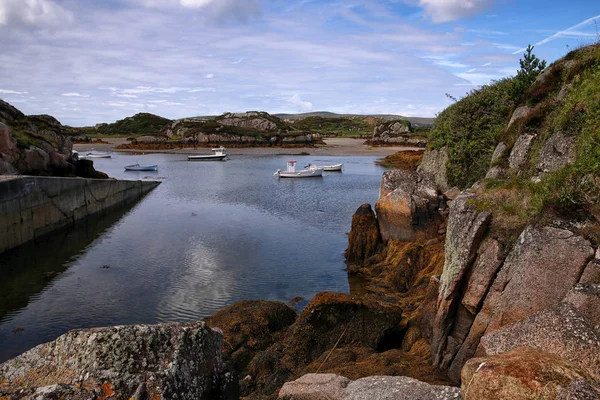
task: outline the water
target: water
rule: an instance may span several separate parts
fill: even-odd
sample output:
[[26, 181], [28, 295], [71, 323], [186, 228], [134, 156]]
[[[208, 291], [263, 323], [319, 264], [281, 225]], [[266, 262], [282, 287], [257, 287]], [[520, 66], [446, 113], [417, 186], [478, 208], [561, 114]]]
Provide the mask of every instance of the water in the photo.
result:
[[[0, 362], [19, 354], [35, 345], [52, 340], [70, 329], [125, 324], [194, 321], [212, 314], [226, 306], [243, 299], [259, 299], [289, 301], [298, 295], [308, 300], [320, 291], [350, 292], [343, 256], [352, 215], [363, 202], [376, 202], [383, 168], [374, 164], [375, 157], [333, 157], [297, 156], [298, 165], [344, 163], [344, 172], [325, 173], [323, 178], [295, 179], [278, 179], [272, 175], [279, 168], [284, 169], [288, 156], [234, 156], [226, 162], [187, 162], [182, 155], [154, 154], [137, 156], [116, 154], [112, 159], [97, 159], [94, 166], [113, 177], [130, 179], [161, 178], [164, 182], [132, 208], [88, 221], [81, 227], [67, 233], [57, 233], [46, 242], [0, 255]], [[125, 172], [122, 166], [139, 162], [143, 164], [159, 164], [159, 172]]]

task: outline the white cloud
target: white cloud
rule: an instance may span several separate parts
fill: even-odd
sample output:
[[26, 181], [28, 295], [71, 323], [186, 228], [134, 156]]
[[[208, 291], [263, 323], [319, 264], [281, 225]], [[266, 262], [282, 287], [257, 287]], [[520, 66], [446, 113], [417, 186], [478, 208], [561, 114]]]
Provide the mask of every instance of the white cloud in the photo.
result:
[[115, 96], [123, 98], [138, 98], [138, 96], [137, 95], [127, 94], [118, 94]]
[[237, 20], [242, 22], [259, 15], [261, 11], [260, 0], [128, 0], [148, 7], [157, 8], [180, 6], [186, 8], [198, 10], [209, 22], [224, 22], [230, 20]]
[[294, 94], [291, 98], [287, 100], [290, 103], [299, 106], [299, 108], [303, 111], [311, 111], [313, 107], [312, 103], [307, 101], [303, 101], [301, 98], [298, 94]]
[[214, 74], [210, 73], [209, 74], [205, 74], [204, 77], [208, 79], [210, 79], [214, 78]]
[[87, 95], [84, 95], [74, 92], [71, 92], [67, 93], [63, 93], [62, 96], [67, 97], [74, 97], [87, 98], [91, 96]]
[[63, 24], [72, 22], [73, 18], [73, 14], [51, 0], [0, 0], [0, 25], [28, 25], [37, 26], [41, 25], [50, 26], [59, 26]]
[[468, 66], [464, 64], [459, 62], [458, 62], [443, 60], [438, 60], [440, 61], [435, 61], [434, 64], [436, 65], [453, 68], [465, 68]]
[[419, 5], [424, 8], [426, 16], [427, 16], [435, 23], [442, 23], [469, 17], [482, 12], [491, 7], [495, 0], [419, 0]]
[[0, 89], [0, 93], [5, 94], [15, 94], [20, 95], [27, 94], [27, 92], [22, 92], [10, 90], [2, 89]]

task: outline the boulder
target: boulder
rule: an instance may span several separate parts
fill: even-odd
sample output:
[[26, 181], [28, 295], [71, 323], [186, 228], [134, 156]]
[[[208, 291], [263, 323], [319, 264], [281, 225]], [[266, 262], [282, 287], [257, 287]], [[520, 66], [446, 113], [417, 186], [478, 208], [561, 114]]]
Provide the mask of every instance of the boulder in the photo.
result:
[[504, 179], [506, 178], [508, 174], [506, 169], [498, 166], [492, 166], [488, 171], [486, 174], [485, 178], [488, 179]]
[[351, 263], [357, 263], [362, 264], [371, 256], [378, 252], [382, 242], [376, 217], [370, 205], [366, 203], [360, 206], [352, 217], [352, 221], [351, 230], [349, 236], [349, 244], [345, 254], [346, 260]]
[[546, 141], [539, 154], [539, 160], [536, 166], [537, 169], [542, 172], [552, 172], [558, 170], [575, 161], [576, 154], [575, 137], [566, 135], [560, 132], [556, 132]]
[[600, 284], [600, 262], [599, 255], [600, 249], [596, 251], [595, 259], [589, 262], [580, 278], [579, 283], [586, 284]]
[[390, 170], [384, 172], [380, 189], [380, 197], [375, 207], [382, 240], [386, 242], [391, 239], [396, 240], [413, 240], [416, 231], [426, 229], [428, 224], [432, 221], [439, 205], [438, 197], [432, 175], [427, 173], [403, 170]]
[[0, 122], [0, 153], [9, 156], [14, 157], [17, 150], [17, 142], [11, 134], [11, 130], [8, 126]]
[[509, 352], [489, 357], [473, 358], [466, 363], [462, 371], [462, 382], [461, 386], [463, 399], [489, 399], [502, 400], [525, 399], [597, 399], [600, 397], [578, 397], [585, 395], [599, 395], [600, 391], [594, 379], [584, 370], [578, 366], [554, 354], [550, 354], [540, 350], [528, 348], [518, 348]]
[[448, 150], [446, 146], [439, 150], [430, 150], [425, 152], [423, 156], [423, 160], [417, 170], [433, 174], [436, 186], [439, 191], [444, 192], [450, 188], [447, 178], [447, 166], [449, 159]]
[[0, 122], [4, 123], [9, 124], [24, 117], [23, 113], [8, 103], [0, 99]]
[[100, 171], [95, 170], [92, 160], [79, 159], [75, 164], [75, 172], [76, 176], [85, 178], [102, 179], [109, 179], [108, 175]]
[[41, 149], [37, 147], [32, 146], [29, 148], [24, 150], [24, 163], [23, 168], [20, 168], [23, 172], [31, 174], [40, 174], [40, 172], [46, 171], [49, 169], [50, 159], [49, 155]]
[[600, 379], [600, 339], [591, 324], [570, 304], [560, 303], [512, 324], [506, 325], [501, 328], [482, 337], [477, 355], [488, 356], [504, 353], [520, 347], [528, 347], [538, 349], [559, 356], [584, 370], [596, 379]]
[[235, 303], [206, 318], [205, 322], [212, 327], [221, 329], [224, 336], [224, 344], [223, 351], [226, 359], [231, 360], [235, 369], [242, 378], [247, 375], [246, 367], [257, 352], [265, 349], [272, 345], [280, 336], [295, 320], [297, 316], [295, 311], [284, 303], [272, 301], [256, 300], [243, 300]]
[[528, 159], [528, 156], [532, 141], [535, 136], [530, 134], [523, 134], [518, 137], [513, 147], [509, 157], [509, 168], [515, 170], [513, 169], [518, 169], [524, 166]]
[[364, 299], [346, 294], [322, 292], [316, 295], [306, 307], [288, 331], [283, 344], [289, 351], [288, 356], [300, 363], [308, 363], [320, 356], [325, 351], [336, 347], [351, 346], [362, 346], [377, 349], [391, 336], [396, 335], [400, 336], [400, 322], [402, 318], [402, 311], [400, 307]]
[[563, 302], [570, 304], [588, 321], [591, 326], [597, 326], [600, 322], [600, 284], [583, 284], [579, 283], [572, 288], [567, 294], [564, 299]]
[[276, 117], [270, 115], [264, 112], [251, 111], [244, 113], [227, 113], [217, 118], [218, 122], [224, 125], [256, 129], [262, 131], [273, 131], [280, 130], [287, 127], [286, 124], [281, 121]]
[[516, 108], [512, 115], [507, 128], [508, 130], [512, 125], [513, 123], [520, 119], [527, 117], [529, 114], [533, 109], [527, 106], [521, 106], [517, 108]]
[[589, 241], [567, 230], [549, 227], [528, 226], [520, 235], [516, 244], [506, 259], [503, 269], [507, 276], [507, 282], [503, 289], [497, 304], [490, 306], [494, 311], [486, 332], [491, 332], [511, 322], [515, 322], [544, 309], [564, 298], [567, 293], [578, 281], [585, 267], [595, 253]]
[[279, 392], [278, 399], [283, 400], [328, 400], [345, 399], [346, 391], [346, 387], [351, 381], [345, 377], [333, 374], [325, 374], [311, 373], [303, 376], [297, 380], [285, 383]]
[[221, 353], [222, 334], [209, 328], [204, 322], [198, 323], [121, 326], [70, 331], [52, 342], [43, 344], [19, 356], [0, 365], [0, 397], [20, 398], [22, 393], [45, 393], [46, 398], [57, 398], [49, 395], [64, 393], [69, 398], [78, 398], [82, 391], [98, 394], [98, 398], [128, 399], [132, 397], [140, 398], [140, 393], [145, 393], [144, 398], [167, 398], [190, 399], [209, 398], [213, 399], [235, 398], [237, 390], [230, 374], [225, 371]]
[[351, 381], [344, 377], [332, 374], [308, 374], [295, 381], [286, 383], [279, 393], [278, 400], [360, 400], [367, 399], [390, 400], [460, 400], [460, 389], [453, 387], [431, 385], [412, 378], [401, 376], [373, 376]]
[[500, 161], [507, 147], [503, 142], [500, 142], [496, 147], [492, 155], [492, 157], [490, 163], [493, 166], [496, 162]]

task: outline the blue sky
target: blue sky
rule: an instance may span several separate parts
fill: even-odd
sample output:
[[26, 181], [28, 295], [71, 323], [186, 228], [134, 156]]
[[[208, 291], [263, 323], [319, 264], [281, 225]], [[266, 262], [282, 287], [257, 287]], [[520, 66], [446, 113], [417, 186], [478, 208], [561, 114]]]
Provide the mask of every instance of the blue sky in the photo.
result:
[[525, 46], [535, 44], [535, 54], [551, 63], [571, 49], [599, 41], [600, 3], [596, 1], [422, 0], [323, 0], [0, 0], [0, 97], [28, 114], [51, 114], [65, 124], [80, 126], [113, 121], [144, 111], [170, 118], [259, 110], [271, 113], [321, 111], [367, 114], [389, 113], [410, 116], [434, 116], [450, 103], [446, 93], [459, 98], [478, 85], [515, 74]]

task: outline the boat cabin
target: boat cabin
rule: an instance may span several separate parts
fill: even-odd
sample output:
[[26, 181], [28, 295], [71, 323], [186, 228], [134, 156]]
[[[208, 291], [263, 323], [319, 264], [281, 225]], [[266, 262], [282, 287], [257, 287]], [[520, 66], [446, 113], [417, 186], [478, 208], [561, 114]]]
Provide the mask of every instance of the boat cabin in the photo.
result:
[[295, 172], [296, 160], [290, 160], [288, 161], [287, 162], [287, 172]]
[[223, 156], [226, 149], [222, 146], [219, 147], [210, 149], [214, 152], [214, 155], [219, 156]]

